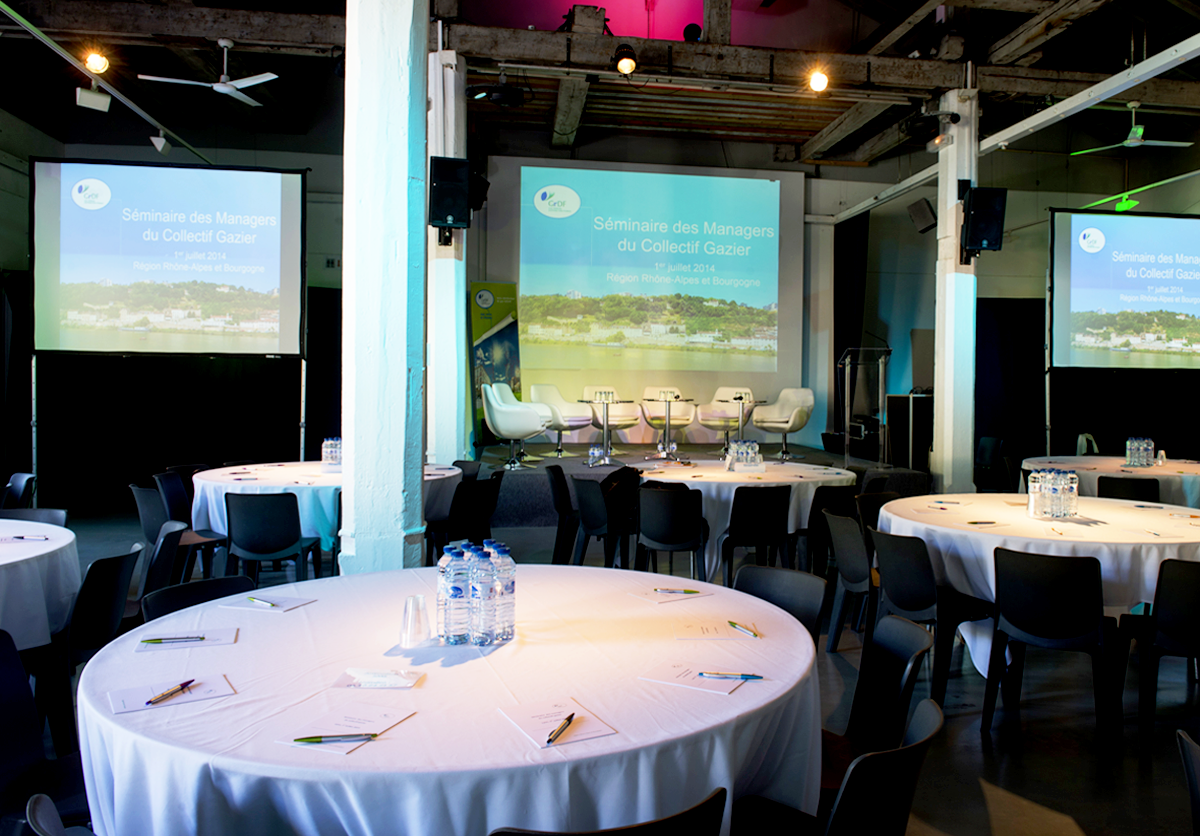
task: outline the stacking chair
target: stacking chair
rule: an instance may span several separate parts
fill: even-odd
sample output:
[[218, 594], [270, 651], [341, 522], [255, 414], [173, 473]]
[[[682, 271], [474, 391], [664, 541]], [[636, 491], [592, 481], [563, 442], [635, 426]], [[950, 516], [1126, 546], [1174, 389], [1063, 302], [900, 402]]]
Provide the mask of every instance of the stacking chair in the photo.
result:
[[781, 390], [775, 403], [759, 405], [753, 412], [752, 422], [755, 427], [765, 432], [782, 434], [782, 448], [778, 458], [781, 462], [805, 457], [794, 455], [788, 450], [787, 439], [788, 433], [797, 432], [808, 423], [815, 405], [814, 395], [811, 389], [803, 388], [786, 388]]
[[256, 588], [255, 581], [244, 575], [199, 580], [188, 584], [167, 587], [148, 594], [140, 601], [144, 620], [148, 622], [185, 608], [232, 595], [248, 593]]
[[462, 480], [455, 488], [448, 515], [444, 520], [426, 521], [426, 565], [431, 566], [435, 564], [444, 546], [454, 541], [465, 540], [480, 544], [491, 537], [491, 520], [495, 512], [505, 470], [497, 470], [487, 479]]
[[734, 491], [729, 527], [717, 538], [724, 570], [726, 588], [732, 586], [735, 547], [754, 547], [757, 565], [774, 564], [777, 554], [780, 564], [790, 568], [793, 564], [788, 524], [792, 488], [788, 485], [759, 487], [741, 486]]
[[209, 469], [208, 464], [198, 463], [192, 464], [166, 466], [165, 471], [178, 474], [184, 486], [187, 496], [189, 508], [194, 497], [194, 485], [193, 476], [197, 473]]
[[[1004, 696], [1006, 709], [1018, 708], [1026, 644], [1051, 649], [1087, 652], [1092, 658], [1094, 699], [1098, 725], [1111, 724], [1115, 729], [1120, 715], [1119, 692], [1125, 665], [1118, 663], [1117, 619], [1104, 616], [1100, 562], [1095, 557], [1053, 556], [1025, 553], [998, 547], [995, 551], [995, 623], [984, 698], [981, 729], [985, 734], [991, 729], [1001, 678], [1008, 677]], [[1005, 672], [1006, 648], [1013, 660]]]
[[3, 494], [0, 498], [0, 509], [18, 509], [31, 507], [34, 489], [36, 484], [36, 478], [33, 473], [12, 473], [9, 481], [6, 485]]
[[551, 414], [549, 428], [557, 433], [555, 455], [559, 458], [578, 455], [564, 451], [562, 444], [563, 433], [580, 430], [590, 425], [592, 420], [592, 410], [588, 404], [567, 401], [560, 393], [556, 385], [550, 384], [531, 384], [530, 389], [531, 401], [548, 407]]
[[1097, 493], [1099, 497], [1131, 500], [1156, 503], [1160, 501], [1160, 484], [1156, 478], [1133, 478], [1101, 476], [1098, 479]]
[[543, 419], [543, 414], [532, 404], [526, 404], [519, 402], [507, 403], [502, 400], [495, 388], [505, 384], [483, 384], [482, 389], [485, 421], [488, 427], [496, 437], [509, 442], [509, 457], [503, 466], [507, 469], [514, 470], [532, 467], [523, 463], [518, 456], [517, 442], [543, 434], [549, 422], [549, 418]]
[[[610, 533], [607, 507], [600, 482], [578, 477], [572, 477], [576, 497], [579, 504], [577, 534], [572, 562], [576, 565], [582, 565], [586, 554], [587, 545], [592, 537], [599, 539], [603, 546], [605, 568], [612, 568], [615, 564], [615, 558], [619, 539], [622, 535], [616, 528]], [[558, 546], [556, 541], [556, 561]]]
[[816, 643], [819, 637], [819, 629], [826, 585], [825, 580], [809, 573], [790, 569], [748, 565], [744, 565], [738, 571], [732, 585], [733, 589], [748, 593], [771, 603], [788, 612], [804, 625]]
[[857, 519], [834, 514], [827, 510], [824, 512], [836, 561], [838, 576], [829, 628], [827, 652], [836, 653], [845, 623], [851, 596], [866, 595], [866, 632], [863, 645], [869, 644], [873, 635], [877, 605], [877, 591], [873, 583], [871, 564]]
[[1200, 836], [1200, 748], [1184, 730], [1177, 730], [1177, 740], [1184, 766], [1185, 775], [1189, 788], [1191, 804], [1193, 836]]
[[488, 836], [610, 836], [690, 836], [717, 836], [721, 831], [726, 803], [727, 792], [726, 788], [719, 788], [698, 804], [680, 813], [656, 820], [628, 826], [592, 831], [577, 831], [563, 832], [535, 831], [513, 828], [499, 828], [492, 831]]
[[[644, 388], [641, 405], [642, 413], [647, 425], [661, 434], [666, 430], [666, 405], [659, 399], [666, 397], [682, 398], [682, 394], [678, 388], [666, 386], [662, 387], [648, 386]], [[683, 431], [695, 418], [696, 408], [693, 403], [680, 401], [671, 405], [671, 429], [673, 433]], [[671, 439], [661, 435], [660, 440], [669, 449]]]
[[53, 799], [41, 792], [30, 797], [26, 807], [26, 820], [30, 829], [38, 836], [95, 836], [92, 832], [85, 827], [79, 826], [66, 828]]
[[569, 487], [561, 465], [548, 465], [546, 469], [549, 480], [554, 508], [558, 518], [558, 522], [552, 559], [552, 564], [566, 564], [571, 561], [573, 544], [577, 537], [579, 526], [579, 513], [573, 508]]
[[1140, 683], [1139, 692], [1139, 724], [1144, 735], [1152, 733], [1155, 715], [1159, 664], [1162, 656], [1180, 656], [1187, 660], [1189, 682], [1194, 683], [1193, 659], [1200, 655], [1200, 563], [1169, 558], [1160, 564], [1153, 605], [1148, 615], [1126, 613], [1120, 617], [1123, 651], [1132, 637], [1138, 641]]
[[162, 524], [154, 546], [148, 553], [136, 597], [125, 601], [119, 632], [123, 633], [143, 624], [142, 602], [147, 594], [181, 583], [185, 560], [179, 549], [180, 538], [186, 527], [183, 523], [169, 521]]
[[64, 527], [67, 523], [67, 510], [48, 508], [13, 508], [0, 510], [0, 519], [12, 519], [44, 523]]
[[452, 462], [453, 466], [460, 468], [462, 472], [462, 481], [474, 481], [478, 476], [481, 466], [481, 462], [475, 461], [457, 460]]
[[[697, 420], [703, 427], [724, 433], [724, 442], [721, 455], [725, 455], [729, 447], [729, 434], [738, 430], [741, 411], [737, 399], [752, 404], [754, 398], [752, 391], [749, 387], [725, 387], [717, 388], [710, 403], [698, 405], [696, 411]], [[747, 425], [751, 424], [754, 409], [752, 405], [744, 411], [744, 419]]]
[[244, 573], [257, 582], [259, 565], [262, 561], [291, 559], [295, 560], [297, 582], [307, 579], [307, 555], [313, 554], [315, 575], [320, 578], [319, 537], [303, 537], [297, 497], [293, 493], [261, 494], [225, 493], [228, 538], [226, 575], [237, 574], [238, 559], [246, 562]]
[[887, 491], [879, 491], [860, 494], [855, 498], [862, 535], [865, 541], [869, 555], [873, 555], [873, 546], [870, 539], [869, 530], [878, 528], [878, 519], [882, 507], [888, 503], [900, 497], [899, 493]]
[[890, 477], [883, 475], [871, 477], [865, 480], [862, 491], [863, 494], [876, 494], [885, 491], [889, 478]]
[[954, 640], [960, 623], [992, 618], [994, 606], [989, 602], [961, 593], [950, 586], [937, 584], [926, 544], [920, 538], [895, 535], [871, 529], [870, 536], [875, 545], [880, 577], [879, 615], [893, 613], [918, 623], [934, 624], [935, 634], [931, 698], [940, 705], [944, 704]]
[[169, 519], [184, 523], [187, 529], [181, 541], [181, 546], [186, 549], [187, 559], [181, 582], [185, 582], [191, 578], [197, 551], [201, 554], [203, 578], [213, 577], [213, 556], [215, 548], [225, 545], [225, 537], [218, 532], [211, 530], [196, 530], [192, 528], [191, 501], [188, 497], [185, 484], [178, 472], [169, 471], [154, 475], [160, 497]]
[[793, 834], [797, 836], [862, 836], [903, 836], [906, 831], [921, 769], [932, 740], [943, 726], [943, 714], [935, 702], [928, 699], [919, 703], [898, 748], [864, 754], [855, 759], [847, 769], [826, 822], [777, 802], [756, 796], [747, 796], [735, 801], [731, 832], [735, 836], [773, 832]]
[[656, 551], [678, 552], [683, 551], [690, 552], [692, 561], [692, 577], [702, 581], [706, 580], [704, 553], [709, 537], [709, 526], [703, 515], [703, 496], [699, 490], [657, 490], [643, 486], [638, 492], [640, 529], [637, 540], [639, 553], [637, 566], [645, 566], [646, 562], [640, 555], [646, 553], [656, 561]]

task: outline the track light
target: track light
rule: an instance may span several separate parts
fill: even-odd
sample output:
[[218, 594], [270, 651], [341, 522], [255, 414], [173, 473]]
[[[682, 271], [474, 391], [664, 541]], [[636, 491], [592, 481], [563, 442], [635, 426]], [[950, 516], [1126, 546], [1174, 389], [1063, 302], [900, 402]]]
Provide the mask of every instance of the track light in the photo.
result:
[[525, 93], [521, 88], [508, 84], [506, 74], [501, 72], [497, 84], [474, 85], [467, 87], [466, 92], [468, 97], [477, 101], [486, 101], [506, 107], [519, 106], [525, 104]]
[[111, 97], [108, 93], [98, 90], [94, 83], [92, 89], [80, 87], [76, 89], [76, 101], [77, 105], [83, 107], [103, 112], [108, 112], [111, 102]]
[[637, 67], [636, 54], [632, 47], [626, 44], [622, 44], [617, 47], [614, 58], [618, 72], [627, 76], [633, 73]]
[[828, 86], [828, 77], [821, 70], [816, 70], [810, 75], [809, 82], [810, 89], [817, 93], [824, 91]]
[[170, 143], [166, 138], [160, 129], [159, 136], [150, 136], [150, 140], [158, 152], [164, 156], [168, 155], [172, 147]]
[[105, 56], [97, 52], [90, 52], [85, 59], [85, 67], [91, 72], [98, 74], [104, 73], [109, 67], [109, 61]]

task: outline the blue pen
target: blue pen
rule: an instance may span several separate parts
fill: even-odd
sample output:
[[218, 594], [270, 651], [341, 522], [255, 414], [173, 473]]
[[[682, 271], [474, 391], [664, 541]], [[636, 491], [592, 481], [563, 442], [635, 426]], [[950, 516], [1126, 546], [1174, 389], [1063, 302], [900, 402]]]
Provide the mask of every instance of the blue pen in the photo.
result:
[[712, 679], [739, 680], [747, 681], [750, 680], [760, 680], [764, 678], [760, 675], [741, 673], [713, 672], [699, 672], [700, 677]]

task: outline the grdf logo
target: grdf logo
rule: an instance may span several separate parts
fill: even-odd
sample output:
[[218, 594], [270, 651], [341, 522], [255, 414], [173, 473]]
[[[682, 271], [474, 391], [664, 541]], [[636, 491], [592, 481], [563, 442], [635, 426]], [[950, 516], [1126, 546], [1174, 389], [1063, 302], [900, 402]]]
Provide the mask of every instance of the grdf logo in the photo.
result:
[[581, 200], [578, 194], [572, 188], [561, 185], [551, 185], [538, 189], [534, 196], [534, 205], [539, 212], [551, 218], [566, 218], [576, 213], [581, 207]]
[[86, 178], [75, 184], [71, 189], [71, 196], [76, 205], [86, 210], [97, 210], [106, 206], [111, 201], [111, 192], [107, 184], [100, 180], [93, 178]]
[[1082, 231], [1079, 236], [1079, 245], [1086, 253], [1097, 253], [1104, 247], [1106, 242], [1104, 234], [1097, 228], [1091, 227]]

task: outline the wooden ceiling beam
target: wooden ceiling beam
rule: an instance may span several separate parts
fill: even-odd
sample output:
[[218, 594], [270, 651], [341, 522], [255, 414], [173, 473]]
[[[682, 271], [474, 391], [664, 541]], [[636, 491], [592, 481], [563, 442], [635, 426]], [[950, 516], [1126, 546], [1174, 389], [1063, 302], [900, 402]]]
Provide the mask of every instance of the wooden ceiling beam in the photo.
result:
[[863, 102], [852, 106], [799, 148], [797, 154], [802, 159], [818, 159], [829, 149], [863, 127], [890, 108], [892, 104], [884, 103], [880, 104], [868, 102]]
[[1014, 63], [1023, 56], [1034, 51], [1047, 41], [1065, 31], [1076, 21], [1107, 5], [1112, 0], [1062, 0], [1038, 14], [993, 44], [989, 49], [988, 62], [994, 66]]

